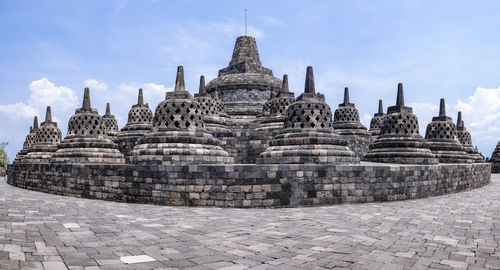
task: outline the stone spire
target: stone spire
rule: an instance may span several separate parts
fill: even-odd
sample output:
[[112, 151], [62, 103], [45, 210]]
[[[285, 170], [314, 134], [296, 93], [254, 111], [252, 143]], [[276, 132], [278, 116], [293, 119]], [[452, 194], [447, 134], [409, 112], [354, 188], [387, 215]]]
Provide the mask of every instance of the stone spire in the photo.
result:
[[206, 95], [205, 78], [202, 74], [200, 77], [199, 94], [200, 95]]
[[46, 111], [45, 122], [47, 123], [51, 123], [52, 121], [51, 106], [47, 106]]
[[446, 113], [445, 102], [444, 98], [441, 98], [440, 101], [439, 111], [439, 115], [437, 117], [433, 117], [432, 120], [433, 121], [450, 121], [451, 123], [451, 117], [446, 116]]
[[38, 117], [36, 116], [34, 116], [33, 127], [33, 131], [36, 131], [38, 128]]
[[379, 100], [378, 113], [376, 114], [384, 114], [383, 111], [383, 103], [382, 99]]
[[91, 110], [90, 99], [90, 97], [89, 88], [85, 88], [84, 91], [84, 95], [82, 107], [82, 110], [89, 111]]
[[183, 66], [178, 66], [175, 85], [174, 92], [178, 93], [181, 92], [186, 92], [184, 77], [184, 75]]
[[402, 83], [398, 83], [397, 95], [396, 104], [397, 105], [388, 107], [387, 114], [395, 113], [399, 112], [403, 112], [412, 113], [412, 108], [404, 105], [404, 96], [403, 85]]
[[141, 87], [138, 92], [138, 100], [137, 105], [144, 105], [143, 96], [143, 90]]
[[110, 108], [110, 104], [109, 101], [106, 105], [106, 109], [105, 116], [110, 116], [111, 114]]
[[354, 107], [354, 105], [355, 104], [351, 103], [350, 104], [349, 91], [348, 87], [345, 87], [344, 92], [344, 98], [343, 103], [339, 104], [339, 107]]
[[289, 75], [285, 74], [283, 75], [281, 91], [280, 93], [289, 93], [288, 76]]
[[31, 130], [29, 132], [31, 133], [33, 130], [33, 126], [30, 126], [29, 130]]
[[458, 113], [456, 128], [457, 126], [457, 130], [463, 130], [465, 129], [464, 122], [462, 119], [462, 113], [460, 110]]
[[241, 36], [237, 38], [233, 52], [231, 62], [230, 60], [229, 66], [233, 66], [242, 63], [248, 63], [249, 65], [253, 65], [263, 67], [260, 60], [256, 42], [254, 37], [248, 36]]
[[305, 84], [304, 93], [313, 94], [315, 94], [315, 86], [314, 79], [313, 70], [312, 66], [308, 66], [306, 72], [306, 77]]

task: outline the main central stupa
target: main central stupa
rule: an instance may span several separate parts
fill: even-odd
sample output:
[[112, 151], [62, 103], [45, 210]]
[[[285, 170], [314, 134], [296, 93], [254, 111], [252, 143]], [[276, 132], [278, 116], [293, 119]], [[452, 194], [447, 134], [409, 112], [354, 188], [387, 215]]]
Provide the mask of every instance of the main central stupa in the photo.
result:
[[231, 60], [228, 67], [219, 70], [218, 76], [207, 84], [207, 92], [213, 96], [214, 92], [218, 92], [219, 97], [225, 105], [225, 110], [232, 118], [239, 119], [246, 119], [251, 120], [261, 113], [263, 105], [270, 96], [272, 92], [277, 93], [281, 90], [281, 80], [273, 76], [272, 70], [263, 67], [260, 60], [255, 38], [248, 36], [239, 36], [236, 41]]

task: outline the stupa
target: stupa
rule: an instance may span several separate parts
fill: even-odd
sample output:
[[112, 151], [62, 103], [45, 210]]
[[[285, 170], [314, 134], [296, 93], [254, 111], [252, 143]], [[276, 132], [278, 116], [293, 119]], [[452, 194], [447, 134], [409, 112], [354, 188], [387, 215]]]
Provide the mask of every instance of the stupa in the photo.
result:
[[[282, 129], [286, 116], [286, 112], [288, 108], [291, 104], [295, 102], [294, 93], [289, 91], [288, 79], [288, 75], [285, 74], [283, 77], [281, 90], [277, 93], [276, 97], [272, 98], [269, 103], [268, 108], [264, 105], [263, 111], [269, 110], [266, 117], [260, 121], [260, 125], [256, 129], [257, 131], [272, 132], [276, 132]], [[268, 102], [265, 103], [268, 104]]]
[[464, 148], [458, 139], [456, 126], [452, 121], [451, 117], [446, 116], [445, 103], [444, 99], [441, 97], [439, 111], [439, 116], [433, 117], [431, 122], [427, 126], [425, 138], [429, 144], [431, 150], [439, 160], [440, 163], [471, 163], [474, 161], [464, 152]]
[[359, 159], [355, 154], [347, 145], [347, 141], [342, 139], [340, 135], [336, 134], [332, 126], [332, 116], [330, 107], [325, 101], [324, 95], [315, 92], [313, 70], [310, 65], [307, 69], [304, 93], [299, 96], [296, 101], [288, 107], [285, 122], [282, 131], [277, 134], [270, 142], [270, 146], [262, 153], [257, 161], [260, 163], [271, 164], [294, 164], [315, 163], [346, 164], [359, 163]]
[[126, 125], [122, 128], [120, 133], [114, 138], [114, 142], [118, 145], [119, 150], [126, 156], [128, 156], [129, 152], [133, 149], [138, 139], [147, 133], [151, 131], [152, 127], [152, 120], [153, 116], [148, 104], [144, 104], [143, 97], [143, 90], [139, 88], [138, 95], [138, 99], [137, 104], [133, 105], [130, 110], [128, 114], [128, 120]]
[[233, 118], [251, 121], [261, 113], [263, 105], [273, 92], [277, 93], [280, 89], [281, 85], [281, 81], [273, 76], [272, 70], [263, 67], [261, 63], [255, 39], [250, 36], [239, 36], [236, 41], [231, 60], [228, 67], [219, 70], [218, 76], [207, 84], [207, 92], [211, 94], [215, 91], [219, 92], [218, 94], [225, 106], [227, 113]]
[[465, 127], [464, 122], [462, 119], [462, 113], [460, 110], [458, 113], [456, 128], [457, 130], [457, 135], [458, 139], [463, 146], [464, 147], [464, 151], [472, 158], [474, 162], [484, 162], [482, 155], [478, 152], [477, 148], [473, 147], [472, 143], [471, 134], [467, 131]]
[[153, 124], [153, 131], [140, 138], [137, 144], [131, 152], [130, 159], [131, 163], [147, 165], [186, 164], [201, 164], [228, 163], [232, 161], [227, 152], [219, 146], [220, 141], [211, 135], [205, 128], [200, 104], [194, 100], [192, 96], [185, 88], [183, 66], [178, 66], [174, 92], [167, 92], [165, 101], [161, 102], [156, 108]]
[[52, 157], [51, 162], [60, 163], [84, 163], [107, 164], [121, 164], [125, 163], [124, 157], [117, 148], [117, 145], [111, 141], [105, 133], [102, 117], [98, 113], [97, 109], [91, 108], [89, 88], [85, 88], [82, 108], [76, 109], [75, 113], [70, 119], [68, 123], [68, 128], [67, 135], [62, 142], [58, 144], [58, 149]]
[[205, 80], [204, 75], [200, 77], [199, 93], [194, 95], [195, 97], [195, 101], [199, 103], [201, 110], [203, 120], [205, 124], [206, 129], [212, 133], [231, 132], [227, 125], [226, 121], [222, 119], [219, 115], [219, 107], [216, 100], [209, 95], [206, 91], [205, 84]]
[[115, 138], [119, 133], [118, 124], [116, 119], [114, 115], [112, 114], [111, 113], [110, 109], [110, 105], [108, 102], [106, 105], [106, 111], [105, 115], [102, 116], [103, 121], [106, 135], [107, 135], [111, 138]]
[[333, 127], [337, 134], [341, 135], [348, 142], [348, 146], [361, 158], [368, 152], [372, 137], [365, 126], [360, 122], [358, 109], [357, 111], [354, 103], [350, 103], [349, 92], [348, 86], [344, 88], [344, 102], [338, 105], [338, 108], [335, 110], [333, 123]]
[[379, 133], [380, 135], [381, 128], [383, 124], [383, 121], [385, 114], [383, 111], [383, 107], [382, 100], [379, 100], [378, 110], [377, 114], [376, 112], [370, 122], [370, 127], [369, 131], [374, 138], [378, 137]]
[[404, 96], [402, 83], [398, 83], [398, 88], [396, 105], [388, 107], [387, 113], [384, 117], [383, 123], [380, 134], [370, 146], [369, 152], [365, 155], [364, 159], [368, 161], [388, 163], [415, 164], [434, 164], [438, 163], [438, 159], [430, 150], [429, 145], [422, 137], [419, 133], [418, 118], [412, 113], [412, 108], [404, 105]]
[[27, 135], [23, 144], [23, 148], [17, 153], [13, 163], [17, 163], [21, 162], [23, 158], [29, 151], [34, 141], [35, 135], [36, 135], [36, 131], [38, 128], [38, 117], [34, 115], [33, 126], [30, 126], [30, 131]]
[[53, 155], [58, 149], [57, 145], [61, 142], [62, 138], [61, 132], [59, 128], [57, 127], [57, 123], [52, 121], [51, 108], [49, 105], [46, 109], [46, 114], [45, 121], [41, 123], [35, 134], [35, 137], [31, 149], [23, 158], [22, 162], [27, 163], [48, 163]]

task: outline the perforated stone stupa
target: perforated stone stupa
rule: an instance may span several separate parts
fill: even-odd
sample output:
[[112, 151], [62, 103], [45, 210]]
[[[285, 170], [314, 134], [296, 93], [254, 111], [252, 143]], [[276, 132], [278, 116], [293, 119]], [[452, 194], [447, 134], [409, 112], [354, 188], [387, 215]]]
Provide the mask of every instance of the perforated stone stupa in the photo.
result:
[[347, 146], [347, 142], [334, 132], [332, 125], [332, 116], [330, 107], [325, 101], [324, 95], [315, 92], [313, 70], [310, 65], [307, 69], [304, 93], [298, 97], [296, 101], [288, 107], [286, 118], [282, 131], [275, 136], [270, 142], [270, 146], [261, 155], [259, 162], [268, 164], [277, 163], [293, 164], [314, 163], [347, 164], [354, 163], [359, 163], [359, 159], [351, 149]]
[[500, 173], [500, 142], [498, 142], [492, 154], [491, 159], [491, 172], [494, 173]]
[[425, 138], [429, 144], [431, 150], [439, 160], [440, 163], [471, 163], [474, 161], [464, 152], [464, 148], [458, 139], [456, 127], [451, 118], [452, 117], [446, 116], [445, 105], [443, 97], [440, 101], [439, 116], [433, 117], [431, 122], [427, 126]]
[[59, 128], [57, 127], [57, 123], [52, 121], [51, 107], [49, 105], [46, 109], [46, 114], [45, 121], [41, 123], [40, 127], [37, 129], [31, 149], [23, 158], [23, 162], [32, 163], [48, 163], [53, 155], [58, 149], [57, 145], [61, 142], [62, 138], [61, 132]]
[[106, 136], [102, 118], [96, 109], [91, 108], [89, 88], [85, 88], [82, 108], [76, 109], [75, 113], [70, 119], [68, 123], [68, 129], [67, 134], [63, 141], [58, 144], [58, 149], [53, 156], [51, 161], [58, 163], [88, 163], [111, 164], [121, 164], [125, 163], [124, 157], [117, 148], [117, 145]]
[[34, 141], [35, 135], [36, 135], [36, 131], [38, 128], [38, 117], [34, 115], [33, 126], [30, 127], [30, 131], [26, 136], [25, 140], [23, 144], [23, 148], [17, 153], [13, 163], [17, 163], [21, 161], [24, 156], [29, 152]]
[[201, 110], [203, 120], [205, 124], [206, 129], [212, 133], [225, 133], [230, 132], [226, 122], [219, 114], [220, 107], [216, 100], [209, 95], [206, 91], [205, 84], [205, 80], [204, 76], [200, 76], [199, 94], [195, 94], [195, 101], [199, 103]]
[[385, 114], [383, 111], [383, 105], [382, 100], [379, 100], [378, 110], [377, 114], [376, 112], [370, 122], [370, 128], [369, 132], [373, 135], [372, 136], [376, 138], [380, 134], [381, 128], [383, 124], [383, 121]]
[[348, 146], [361, 158], [368, 152], [369, 146], [372, 140], [371, 134], [368, 132], [366, 127], [360, 122], [359, 113], [354, 104], [355, 103], [350, 103], [349, 90], [346, 86], [344, 92], [344, 102], [338, 105], [338, 107], [335, 111], [334, 115], [333, 126], [337, 134], [341, 135], [348, 142]]
[[226, 112], [232, 117], [251, 120], [261, 113], [263, 105], [270, 96], [271, 92], [277, 93], [281, 87], [281, 81], [273, 76], [272, 70], [263, 67], [261, 63], [256, 43], [255, 38], [248, 36], [239, 36], [236, 41], [231, 60], [228, 67], [219, 70], [218, 76], [207, 84], [207, 92], [212, 94], [215, 90], [219, 92], [219, 97], [225, 105]]
[[110, 105], [108, 102], [106, 105], [106, 111], [105, 115], [102, 116], [106, 135], [107, 135], [112, 138], [115, 138], [119, 133], [118, 124], [116, 119], [114, 115], [112, 113], [111, 115]]
[[268, 112], [262, 114], [266, 116], [261, 119], [259, 125], [256, 129], [256, 131], [271, 132], [277, 132], [282, 128], [286, 118], [286, 112], [288, 108], [295, 100], [294, 93], [289, 91], [288, 76], [285, 74], [283, 77], [281, 90], [277, 93], [276, 97], [273, 97], [264, 104], [263, 112]]
[[418, 118], [412, 113], [412, 108], [404, 105], [404, 96], [402, 83], [398, 83], [398, 88], [396, 105], [388, 108], [387, 113], [384, 117], [383, 125], [379, 136], [370, 146], [369, 152], [365, 155], [364, 159], [368, 161], [390, 163], [413, 164], [435, 164], [439, 161], [430, 150], [430, 146], [422, 137], [419, 133]]
[[180, 164], [200, 164], [227, 163], [232, 161], [227, 152], [223, 148], [219, 146], [220, 141], [211, 135], [205, 128], [200, 104], [194, 100], [192, 96], [185, 88], [183, 67], [179, 66], [177, 72], [174, 92], [167, 92], [165, 101], [161, 102], [156, 108], [153, 124], [154, 128], [152, 132], [147, 134], [139, 139], [137, 144], [131, 152], [131, 162], [136, 164], [153, 165]]
[[128, 114], [128, 119], [127, 123], [121, 130], [121, 131], [114, 140], [115, 143], [117, 143], [119, 149], [126, 157], [135, 145], [137, 140], [145, 134], [151, 131], [152, 127], [152, 121], [153, 115], [147, 103], [144, 105], [143, 96], [143, 90], [139, 88], [138, 95], [138, 99], [137, 104], [133, 105], [130, 110]]
[[462, 112], [460, 111], [459, 110], [458, 114], [456, 127], [458, 140], [460, 141], [464, 148], [464, 150], [474, 162], [484, 162], [484, 159], [475, 147], [473, 147], [472, 142], [471, 134], [466, 130], [466, 128], [462, 119]]

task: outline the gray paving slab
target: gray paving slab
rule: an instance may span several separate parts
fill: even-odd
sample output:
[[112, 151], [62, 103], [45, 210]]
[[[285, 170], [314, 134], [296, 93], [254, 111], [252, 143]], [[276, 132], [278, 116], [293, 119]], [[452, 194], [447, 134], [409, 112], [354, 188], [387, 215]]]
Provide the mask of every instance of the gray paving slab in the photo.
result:
[[[466, 192], [430, 198], [384, 203], [351, 204], [321, 207], [268, 209], [241, 209], [173, 207], [112, 202], [59, 196], [26, 190], [10, 186], [0, 178], [0, 269], [239, 269], [500, 269], [500, 174], [494, 174], [490, 185]], [[156, 261], [124, 264], [119, 257], [147, 255]]]

